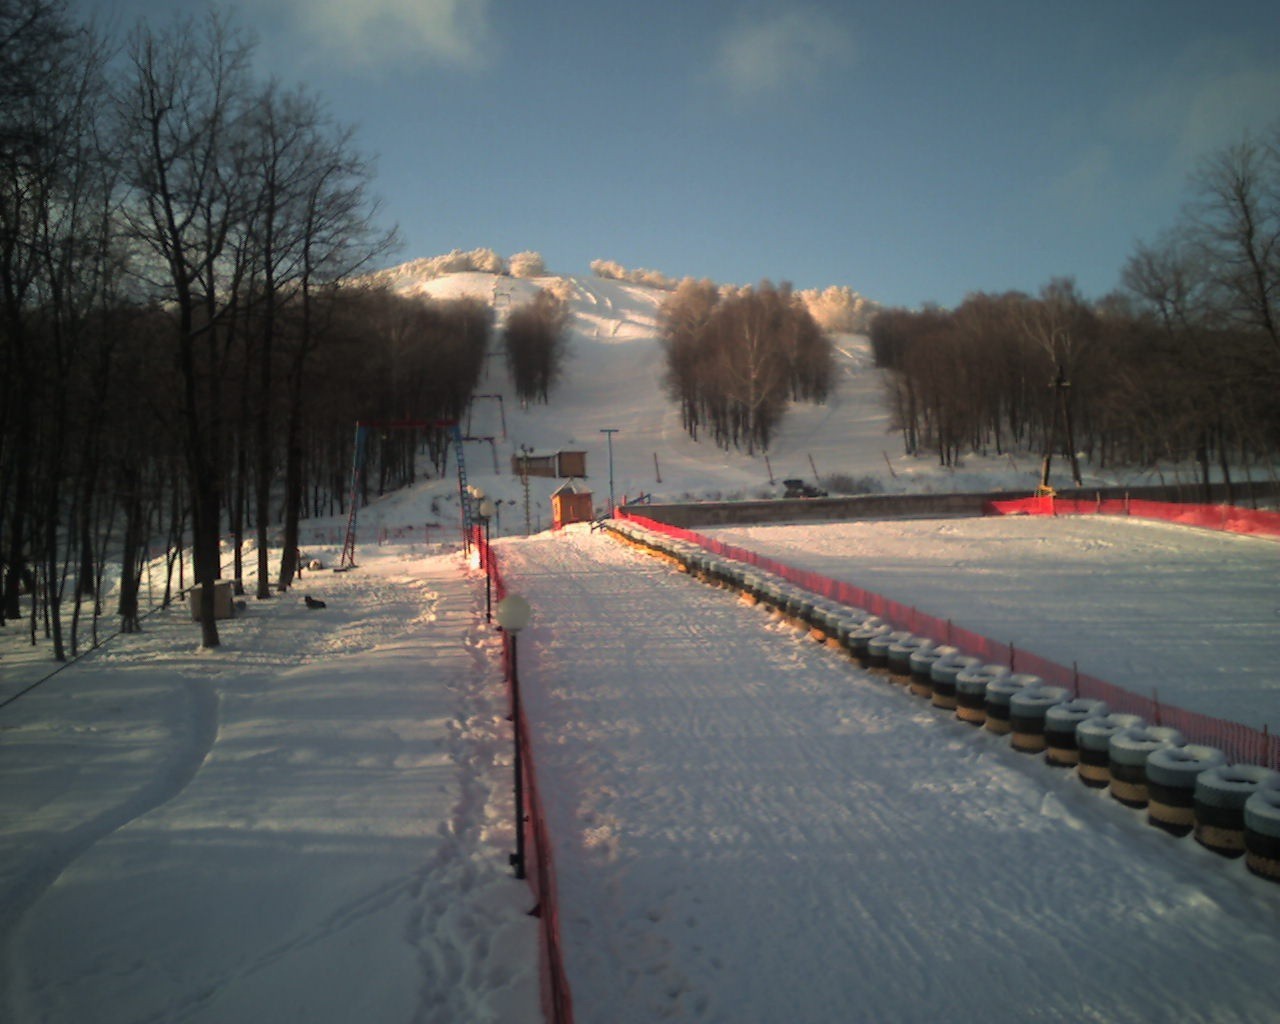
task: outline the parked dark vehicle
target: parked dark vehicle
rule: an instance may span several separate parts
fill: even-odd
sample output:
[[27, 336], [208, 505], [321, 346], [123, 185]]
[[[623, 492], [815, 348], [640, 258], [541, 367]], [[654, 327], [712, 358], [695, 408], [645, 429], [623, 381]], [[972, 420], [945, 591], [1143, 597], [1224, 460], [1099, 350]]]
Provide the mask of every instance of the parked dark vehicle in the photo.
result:
[[785, 489], [784, 498], [807, 498], [828, 497], [828, 492], [797, 478], [782, 480]]

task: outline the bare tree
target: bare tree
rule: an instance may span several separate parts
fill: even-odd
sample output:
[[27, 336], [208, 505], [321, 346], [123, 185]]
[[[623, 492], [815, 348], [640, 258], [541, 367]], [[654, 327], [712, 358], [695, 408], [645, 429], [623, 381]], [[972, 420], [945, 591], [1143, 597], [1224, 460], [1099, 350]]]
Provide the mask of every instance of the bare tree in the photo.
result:
[[1083, 482], [1079, 463], [1074, 426], [1074, 398], [1081, 383], [1078, 377], [1089, 349], [1097, 334], [1096, 322], [1090, 310], [1078, 293], [1073, 280], [1061, 278], [1052, 281], [1043, 288], [1039, 299], [1024, 303], [1021, 312], [1021, 327], [1027, 338], [1044, 353], [1051, 367], [1049, 425], [1046, 433], [1040, 486], [1048, 487], [1054, 447], [1061, 446], [1070, 463], [1073, 482], [1078, 486]]
[[1280, 368], [1280, 239], [1280, 127], [1274, 129], [1267, 143], [1248, 138], [1207, 158], [1195, 180], [1196, 196], [1190, 219], [1211, 282], [1218, 291], [1222, 311], [1237, 323], [1260, 332], [1270, 341], [1276, 368]]
[[567, 350], [566, 328], [569, 316], [569, 306], [550, 291], [540, 290], [529, 304], [510, 312], [504, 332], [504, 345], [516, 392], [522, 403], [538, 400], [548, 402], [550, 388], [562, 372]]
[[696, 439], [703, 424], [708, 425], [717, 444], [725, 448], [745, 446], [749, 453], [767, 449], [773, 432], [792, 397], [821, 403], [829, 392], [833, 364], [830, 341], [820, 330], [804, 303], [786, 285], [776, 287], [769, 283], [722, 293], [710, 283], [685, 280], [663, 307], [667, 391], [680, 405], [686, 430]]
[[202, 644], [208, 648], [220, 644], [211, 587], [220, 574], [220, 517], [223, 505], [224, 455], [223, 387], [230, 367], [230, 312], [236, 308], [245, 268], [235, 257], [231, 235], [246, 219], [246, 199], [235, 162], [237, 140], [249, 94], [248, 43], [215, 13], [202, 21], [184, 20], [162, 35], [140, 24], [128, 41], [129, 73], [117, 98], [120, 132], [128, 158], [124, 164], [130, 230], [157, 270], [151, 282], [158, 297], [172, 304], [176, 312], [174, 346], [181, 377], [182, 429], [193, 525], [193, 557], [196, 583], [205, 589], [202, 604]]
[[[6, 0], [0, 4], [0, 348], [4, 370], [0, 390], [0, 548], [5, 568], [0, 620], [18, 615], [18, 584], [36, 568], [55, 658], [62, 660], [66, 652], [59, 609], [74, 555], [70, 544], [83, 537], [80, 520], [93, 501], [97, 464], [87, 460], [75, 434], [92, 422], [103, 401], [102, 385], [86, 376], [86, 365], [97, 365], [94, 313], [101, 307], [110, 272], [111, 162], [100, 146], [103, 48], [95, 36], [71, 23], [62, 3], [39, 0]], [[31, 619], [34, 642], [35, 600]], [[78, 476], [78, 487], [66, 486]]]

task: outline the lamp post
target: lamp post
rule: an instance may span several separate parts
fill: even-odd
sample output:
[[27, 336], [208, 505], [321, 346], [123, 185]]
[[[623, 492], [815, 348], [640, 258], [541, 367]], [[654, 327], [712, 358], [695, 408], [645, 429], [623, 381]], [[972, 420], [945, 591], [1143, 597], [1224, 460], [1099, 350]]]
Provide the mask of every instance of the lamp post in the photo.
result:
[[[482, 487], [474, 485], [468, 485], [467, 490], [470, 501], [470, 507], [471, 519], [479, 519], [478, 507], [485, 497], [485, 493]], [[470, 535], [470, 529], [467, 534]]]
[[614, 475], [612, 438], [615, 433], [619, 432], [619, 428], [601, 428], [600, 432], [606, 434], [608, 442], [609, 484], [609, 518], [613, 517], [615, 507], [614, 490]]
[[523, 801], [522, 752], [522, 718], [518, 671], [518, 634], [529, 622], [532, 610], [528, 602], [520, 595], [510, 594], [497, 604], [497, 614], [500, 626], [510, 638], [510, 654], [514, 744], [514, 775], [516, 850], [508, 859], [515, 870], [515, 877], [522, 880], [525, 876], [524, 807]]
[[495, 511], [495, 506], [492, 500], [485, 498], [480, 503], [478, 509], [479, 517], [484, 529], [484, 538], [483, 559], [486, 578], [486, 623], [492, 622], [492, 579], [491, 562], [492, 556], [490, 544], [490, 520]]

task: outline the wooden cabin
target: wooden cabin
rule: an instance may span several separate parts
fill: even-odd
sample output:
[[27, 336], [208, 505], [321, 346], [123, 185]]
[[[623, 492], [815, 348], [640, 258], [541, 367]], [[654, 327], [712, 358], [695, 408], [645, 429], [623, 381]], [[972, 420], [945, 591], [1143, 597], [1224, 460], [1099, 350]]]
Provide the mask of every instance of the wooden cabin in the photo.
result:
[[526, 454], [514, 453], [511, 458], [512, 475], [522, 476], [522, 463], [526, 474], [531, 477], [560, 478], [586, 478], [586, 451], [559, 451], [551, 453], [542, 453], [534, 452]]
[[588, 522], [594, 520], [594, 509], [592, 492], [583, 488], [582, 484], [571, 479], [551, 494], [552, 518], [552, 529], [557, 530], [571, 523]]

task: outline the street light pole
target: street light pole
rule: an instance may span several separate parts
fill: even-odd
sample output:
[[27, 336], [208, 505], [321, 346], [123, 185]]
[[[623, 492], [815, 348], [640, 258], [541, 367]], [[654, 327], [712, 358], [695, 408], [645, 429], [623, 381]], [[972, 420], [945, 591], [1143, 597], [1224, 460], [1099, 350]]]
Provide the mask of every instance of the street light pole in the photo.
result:
[[614, 488], [614, 474], [612, 438], [615, 433], [619, 432], [619, 428], [601, 428], [600, 432], [606, 434], [608, 443], [609, 481], [609, 518], [613, 517], [615, 507]]
[[492, 619], [492, 553], [490, 543], [490, 520], [495, 511], [495, 504], [487, 497], [480, 502], [478, 510], [480, 520], [484, 528], [484, 566], [486, 578], [486, 622], [490, 623]]
[[518, 634], [527, 625], [531, 615], [531, 607], [525, 599], [512, 593], [499, 602], [497, 610], [499, 624], [510, 639], [510, 654], [514, 744], [514, 778], [516, 851], [508, 857], [518, 879], [525, 879], [525, 857], [523, 779], [522, 716], [518, 670]]

